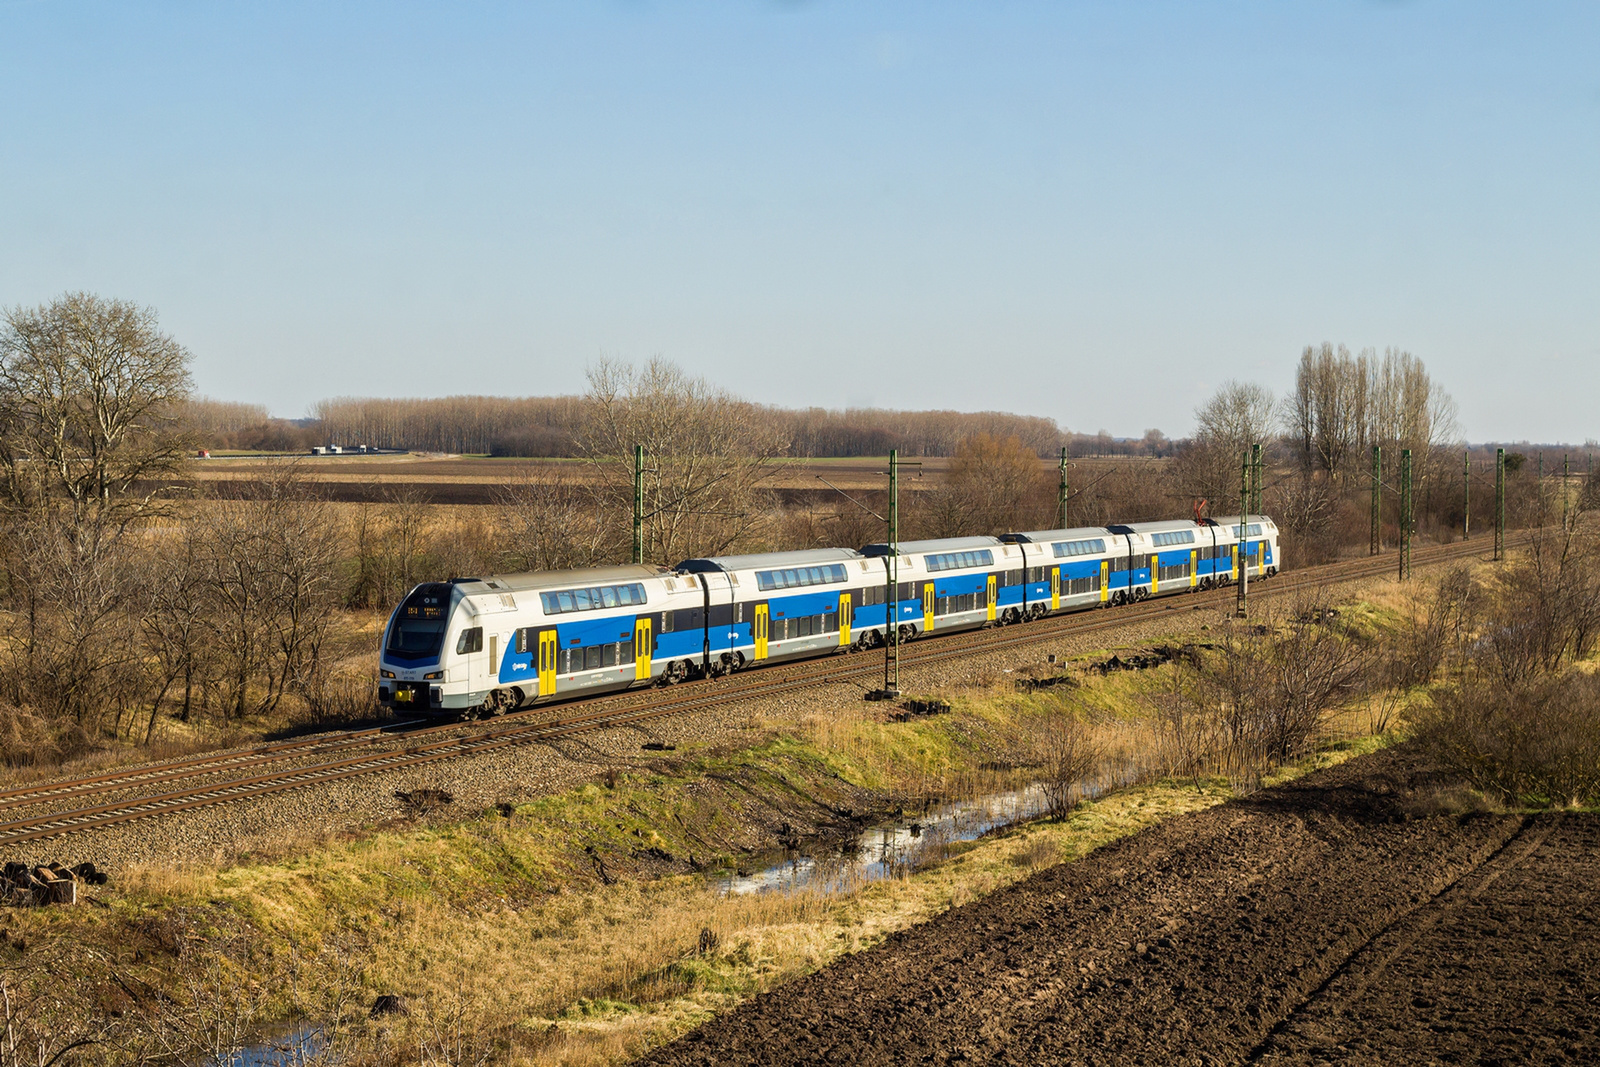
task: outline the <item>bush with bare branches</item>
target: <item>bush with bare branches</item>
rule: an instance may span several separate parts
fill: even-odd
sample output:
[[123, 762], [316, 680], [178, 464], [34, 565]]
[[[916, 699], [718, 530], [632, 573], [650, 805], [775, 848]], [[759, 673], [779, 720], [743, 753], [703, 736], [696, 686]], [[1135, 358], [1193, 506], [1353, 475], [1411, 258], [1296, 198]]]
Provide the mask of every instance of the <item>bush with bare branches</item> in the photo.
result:
[[1104, 752], [1081, 717], [1069, 708], [1048, 714], [1039, 722], [1033, 739], [1034, 761], [1043, 769], [1040, 784], [1045, 796], [1049, 814], [1059, 820], [1072, 812], [1084, 795], [1085, 786], [1100, 773], [1104, 759]]

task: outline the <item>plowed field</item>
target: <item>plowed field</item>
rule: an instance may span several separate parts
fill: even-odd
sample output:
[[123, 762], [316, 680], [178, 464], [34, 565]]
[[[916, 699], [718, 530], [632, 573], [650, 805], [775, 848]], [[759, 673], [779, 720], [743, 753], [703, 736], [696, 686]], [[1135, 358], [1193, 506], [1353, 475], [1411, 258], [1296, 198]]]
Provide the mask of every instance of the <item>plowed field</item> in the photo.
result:
[[1081, 1063], [1085, 1064], [1550, 1063], [1600, 1062], [1600, 818], [1589, 815], [1420, 815], [1437, 785], [1436, 776], [1405, 748], [1380, 753], [1200, 814], [1177, 819], [896, 935], [881, 945], [751, 1002], [652, 1055], [653, 1063]]

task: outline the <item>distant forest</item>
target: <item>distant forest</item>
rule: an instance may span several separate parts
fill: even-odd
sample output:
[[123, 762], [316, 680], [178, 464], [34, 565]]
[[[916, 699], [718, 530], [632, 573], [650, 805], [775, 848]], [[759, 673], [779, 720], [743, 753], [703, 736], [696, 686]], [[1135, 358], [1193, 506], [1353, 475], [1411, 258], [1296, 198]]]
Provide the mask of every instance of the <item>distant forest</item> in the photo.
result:
[[[482, 396], [455, 396], [443, 398], [336, 398], [316, 404], [313, 418], [293, 421], [270, 417], [265, 406], [204, 399], [190, 401], [188, 418], [193, 431], [212, 448], [300, 452], [315, 445], [366, 446], [384, 449], [522, 457], [572, 457], [582, 455], [583, 426], [592, 408], [584, 396], [506, 398]], [[952, 457], [961, 441], [981, 433], [1001, 440], [1013, 437], [1042, 457], [1056, 456], [1064, 446], [1072, 456], [1168, 456], [1174, 445], [1158, 430], [1148, 430], [1141, 439], [1113, 438], [1109, 433], [1083, 434], [1066, 432], [1052, 419], [999, 412], [791, 409], [742, 403], [745, 413], [788, 444], [784, 454], [797, 457], [848, 457], [884, 455], [893, 447], [910, 456]]]

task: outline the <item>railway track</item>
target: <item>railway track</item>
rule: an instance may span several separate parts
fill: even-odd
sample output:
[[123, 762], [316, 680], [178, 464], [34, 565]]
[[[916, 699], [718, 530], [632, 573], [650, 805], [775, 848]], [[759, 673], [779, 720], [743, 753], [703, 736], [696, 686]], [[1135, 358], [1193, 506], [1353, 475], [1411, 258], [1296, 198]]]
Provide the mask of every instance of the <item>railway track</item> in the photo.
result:
[[[410, 723], [261, 745], [245, 750], [191, 758], [86, 777], [0, 791], [0, 844], [30, 841], [362, 776], [466, 757], [511, 746], [547, 742], [598, 729], [632, 726], [667, 716], [750, 698], [774, 696], [819, 686], [864, 683], [881, 675], [878, 657], [857, 655], [806, 660], [669, 689], [643, 689], [521, 710], [476, 727], [453, 723], [418, 727]], [[1111, 610], [1073, 613], [1022, 624], [925, 638], [902, 646], [901, 665], [908, 668], [1125, 626], [1182, 609], [1221, 608], [1237, 596], [1232, 585], [1183, 597], [1149, 600]], [[1278, 575], [1261, 592], [1271, 595], [1379, 576], [1394, 571], [1394, 558], [1379, 556]], [[1427, 566], [1483, 554], [1482, 541], [1439, 546], [1414, 552], [1414, 565]], [[23, 814], [21, 810], [65, 803], [79, 805]], [[112, 795], [154, 787], [166, 790], [119, 798]]]

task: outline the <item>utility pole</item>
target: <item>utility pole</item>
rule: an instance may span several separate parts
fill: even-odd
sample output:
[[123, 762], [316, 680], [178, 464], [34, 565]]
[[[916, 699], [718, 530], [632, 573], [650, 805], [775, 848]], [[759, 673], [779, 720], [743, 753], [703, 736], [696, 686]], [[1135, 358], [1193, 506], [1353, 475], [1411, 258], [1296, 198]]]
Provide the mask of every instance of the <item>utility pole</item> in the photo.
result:
[[1463, 506], [1463, 540], [1470, 540], [1470, 450], [1464, 450]]
[[1059, 529], [1067, 529], [1067, 506], [1069, 491], [1067, 474], [1068, 464], [1068, 451], [1067, 447], [1062, 447], [1060, 456], [1058, 493]]
[[1381, 481], [1382, 451], [1381, 446], [1373, 445], [1371, 453], [1370, 528], [1369, 556], [1379, 554], [1381, 550]]
[[644, 474], [642, 445], [636, 444], [634, 450], [633, 491], [633, 563], [637, 565], [644, 563], [643, 544], [643, 482]]
[[1496, 490], [1494, 559], [1498, 561], [1503, 558], [1504, 550], [1505, 519], [1505, 449], [1499, 446], [1496, 453]]
[[1403, 581], [1409, 578], [1412, 534], [1412, 454], [1410, 449], [1403, 449], [1401, 463], [1401, 545], [1399, 567], [1399, 578]]
[[[885, 621], [883, 639], [885, 655], [883, 688], [865, 695], [868, 700], [894, 699], [900, 697], [900, 647], [898, 613], [898, 449], [890, 449], [887, 473], [889, 480], [889, 498], [886, 514], [880, 515], [821, 476], [814, 476], [874, 519], [885, 522], [887, 529], [887, 553], [884, 558], [886, 583], [884, 593]], [[913, 462], [913, 466], [922, 467], [921, 462]]]
[[887, 513], [888, 555], [886, 569], [886, 649], [884, 694], [885, 700], [899, 697], [900, 653], [897, 592], [898, 560], [897, 530], [898, 522], [898, 449], [891, 449], [889, 455], [889, 497]]
[[1250, 513], [1261, 513], [1262, 451], [1261, 443], [1252, 444], [1251, 461], [1251, 477], [1252, 481]]
[[1239, 619], [1247, 619], [1248, 553], [1247, 554], [1250, 456], [1248, 452], [1242, 452], [1241, 461], [1241, 480], [1240, 517], [1238, 531], [1238, 539], [1239, 581], [1237, 587], [1236, 614]]
[[1542, 528], [1546, 520], [1547, 509], [1546, 505], [1544, 481], [1544, 466], [1542, 449], [1537, 453], [1537, 470], [1536, 487], [1539, 510], [1538, 514], [1539, 524]]
[[1569, 500], [1568, 489], [1570, 469], [1569, 454], [1564, 453], [1563, 460], [1562, 494], [1563, 500], [1563, 528], [1567, 525], [1569, 518]]

